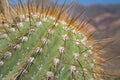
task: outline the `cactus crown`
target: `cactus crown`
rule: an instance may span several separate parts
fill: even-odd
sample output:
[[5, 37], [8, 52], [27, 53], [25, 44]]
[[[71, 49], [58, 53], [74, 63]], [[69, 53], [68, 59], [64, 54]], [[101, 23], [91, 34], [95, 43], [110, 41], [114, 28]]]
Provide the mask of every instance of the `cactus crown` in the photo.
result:
[[23, 3], [22, 0], [18, 0], [18, 5], [13, 6], [15, 7], [10, 6], [10, 11], [11, 16], [7, 16], [12, 20], [8, 20], [2, 13], [2, 24], [1, 22], [2, 28], [0, 34], [0, 77], [1, 79], [10, 80], [22, 80], [20, 79], [27, 80], [80, 80], [90, 80], [94, 79], [94, 74], [95, 72], [93, 70], [95, 62], [94, 58], [93, 53], [96, 53], [102, 47], [97, 47], [94, 45], [98, 42], [92, 38], [93, 33], [94, 29], [91, 30], [91, 26], [88, 22], [90, 21], [85, 21], [81, 20], [81, 18], [84, 13], [84, 11], [79, 15], [72, 15], [75, 17], [70, 17], [72, 16], [67, 14], [68, 12], [71, 8], [71, 6], [67, 7], [65, 5], [65, 1], [62, 6], [57, 6], [58, 0], [52, 5], [51, 2], [44, 0], [31, 0], [33, 1], [28, 0], [28, 3], [26, 4]]

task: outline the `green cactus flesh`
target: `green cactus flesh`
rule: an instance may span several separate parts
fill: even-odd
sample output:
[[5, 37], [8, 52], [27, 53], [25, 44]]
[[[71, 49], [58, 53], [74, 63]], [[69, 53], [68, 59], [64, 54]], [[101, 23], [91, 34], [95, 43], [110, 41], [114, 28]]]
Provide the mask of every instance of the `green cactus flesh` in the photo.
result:
[[[74, 33], [78, 31], [75, 31], [73, 26], [69, 27], [66, 28], [67, 25], [60, 22], [56, 23], [59, 25], [54, 25], [54, 21], [51, 19], [47, 18], [47, 21], [43, 21], [42, 17], [37, 19], [31, 19], [31, 26], [30, 23], [24, 20], [20, 23], [24, 25], [23, 26], [9, 25], [11, 27], [6, 27], [2, 29], [1, 34], [2, 38], [0, 40], [0, 57], [1, 61], [0, 72], [0, 79], [11, 80], [11, 79], [16, 80], [22, 79], [23, 80], [53, 80], [89, 80], [93, 78], [93, 74], [91, 72], [93, 68], [93, 59], [91, 53], [92, 53], [90, 49], [86, 46], [85, 42], [85, 38], [87, 38], [82, 34], [78, 33]], [[11, 31], [10, 33], [10, 28], [14, 28], [13, 32]], [[34, 25], [38, 23], [41, 25]]]

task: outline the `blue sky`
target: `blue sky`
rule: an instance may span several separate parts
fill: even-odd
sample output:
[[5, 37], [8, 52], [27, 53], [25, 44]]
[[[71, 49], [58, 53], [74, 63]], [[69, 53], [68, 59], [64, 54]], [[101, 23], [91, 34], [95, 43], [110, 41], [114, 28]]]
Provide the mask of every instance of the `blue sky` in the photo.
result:
[[[111, 4], [120, 4], [120, 0], [67, 0], [66, 4], [67, 3], [69, 3], [73, 1], [76, 1], [84, 5], [98, 4], [102, 4], [106, 5]], [[64, 1], [65, 0], [59, 0], [59, 2], [61, 5]], [[14, 1], [17, 1], [15, 0], [10, 0], [10, 4], [11, 2], [13, 5]], [[23, 0], [26, 1], [28, 0]], [[55, 1], [57, 0], [52, 0]]]
[[[120, 0], [67, 0], [67, 3], [74, 1], [80, 2], [81, 4], [85, 5], [98, 4], [102, 4], [106, 5], [111, 4], [120, 4]], [[65, 0], [59, 0], [59, 2], [61, 5], [64, 1]], [[53, 0], [55, 1], [57, 0]]]

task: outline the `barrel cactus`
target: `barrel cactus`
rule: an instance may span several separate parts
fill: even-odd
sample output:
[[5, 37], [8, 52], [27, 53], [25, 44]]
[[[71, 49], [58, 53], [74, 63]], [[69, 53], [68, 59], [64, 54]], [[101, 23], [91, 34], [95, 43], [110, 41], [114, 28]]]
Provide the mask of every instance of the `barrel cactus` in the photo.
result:
[[66, 7], [64, 1], [63, 5], [57, 5], [58, 1], [58, 0], [54, 3], [53, 4], [49, 1], [45, 0], [30, 0], [26, 3], [25, 4], [22, 0], [18, 0], [18, 4], [10, 6], [9, 11], [10, 16], [3, 16], [6, 14], [1, 14], [1, 26], [2, 26], [0, 30], [0, 79], [3, 80], [96, 80], [96, 76], [97, 72], [95, 72], [95, 64], [96, 60], [95, 55], [102, 47], [97, 46], [96, 44], [98, 41], [93, 39], [94, 30], [88, 22], [81, 19], [81, 18], [84, 13], [84, 12], [79, 15], [73, 15], [71, 18], [71, 15], [67, 14], [68, 8], [70, 11], [71, 7], [72, 6]]

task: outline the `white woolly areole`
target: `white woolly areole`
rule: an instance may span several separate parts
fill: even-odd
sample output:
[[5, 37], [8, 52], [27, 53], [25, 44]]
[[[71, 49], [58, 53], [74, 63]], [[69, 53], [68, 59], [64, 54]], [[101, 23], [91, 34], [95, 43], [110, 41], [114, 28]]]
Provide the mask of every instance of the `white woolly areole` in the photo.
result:
[[49, 20], [47, 18], [43, 18], [43, 22], [47, 22]]
[[49, 71], [46, 73], [46, 80], [48, 80], [54, 76], [53, 72]]
[[2, 34], [1, 36], [0, 34], [0, 39], [5, 39], [9, 36], [6, 34]]
[[8, 51], [8, 52], [5, 53], [4, 58], [7, 59], [11, 57], [12, 55], [12, 53]]
[[88, 54], [84, 54], [84, 56], [86, 59], [90, 56]]
[[55, 58], [53, 61], [53, 66], [54, 64], [55, 68], [57, 67], [60, 61], [58, 58]]
[[20, 19], [22, 19], [22, 21], [25, 17], [25, 15], [20, 15]]
[[17, 23], [17, 26], [20, 28], [24, 27], [23, 26], [23, 24], [24, 23], [21, 22]]
[[71, 66], [70, 69], [71, 74], [75, 74], [76, 72], [76, 66]]
[[7, 28], [9, 27], [9, 24], [5, 23], [2, 25]]
[[52, 35], [54, 34], [54, 30], [50, 29], [49, 28], [48, 32], [51, 36]]
[[36, 22], [35, 25], [37, 27], [42, 27], [42, 22], [40, 21], [38, 22]]
[[23, 68], [18, 72], [22, 74], [20, 75], [24, 75], [27, 71], [27, 70]]
[[80, 44], [80, 40], [78, 39], [77, 40], [76, 38], [75, 43], [77, 46]]
[[40, 54], [43, 50], [42, 48], [38, 47], [37, 47], [35, 51], [36, 54]]
[[35, 31], [35, 29], [30, 29], [28, 33], [30, 35], [32, 35]]
[[37, 14], [33, 14], [32, 17], [33, 19], [37, 19], [39, 16]]
[[30, 22], [30, 19], [29, 18], [25, 18], [25, 22]]
[[64, 27], [63, 28], [64, 31], [69, 31], [70, 29], [66, 26]]
[[66, 34], [64, 35], [62, 35], [63, 41], [68, 41], [69, 39], [68, 35]]
[[49, 39], [43, 38], [42, 40], [42, 44], [46, 45], [51, 41]]
[[49, 19], [55, 20], [55, 18], [51, 16], [50, 15]]
[[24, 36], [22, 37], [21, 38], [21, 42], [27, 42], [28, 41], [28, 37]]
[[64, 53], [65, 49], [64, 47], [60, 47], [59, 49], [59, 53], [62, 54]]
[[85, 68], [83, 68], [83, 70], [86, 77], [88, 74], [88, 70]]
[[55, 22], [52, 24], [56, 26], [54, 27], [56, 27], [60, 24]]
[[28, 61], [28, 64], [30, 64], [34, 62], [34, 57], [30, 57]]
[[67, 23], [65, 21], [61, 21], [62, 24], [66, 25]]
[[79, 34], [78, 33], [75, 29], [71, 31], [73, 32], [71, 33], [75, 34]]
[[79, 58], [79, 53], [75, 53], [74, 55], [74, 59], [77, 61]]
[[10, 28], [9, 31], [10, 32], [12, 33], [15, 32], [15, 28]]
[[4, 65], [4, 62], [2, 61], [0, 61], [0, 67]]
[[13, 47], [16, 51], [17, 50], [21, 48], [22, 47], [18, 44]]
[[92, 50], [88, 50], [89, 54], [92, 55], [93, 54]]

